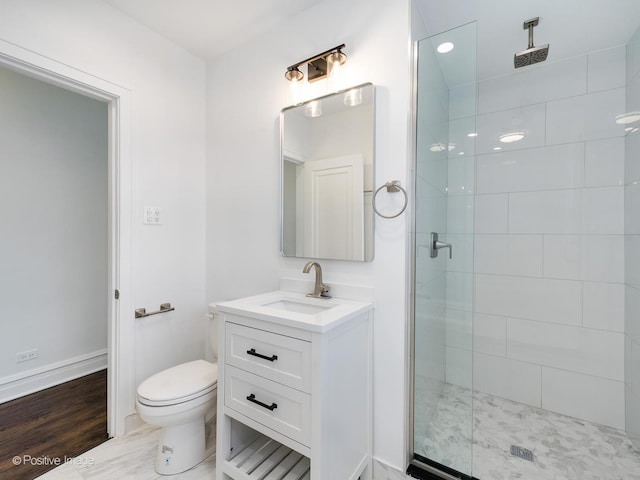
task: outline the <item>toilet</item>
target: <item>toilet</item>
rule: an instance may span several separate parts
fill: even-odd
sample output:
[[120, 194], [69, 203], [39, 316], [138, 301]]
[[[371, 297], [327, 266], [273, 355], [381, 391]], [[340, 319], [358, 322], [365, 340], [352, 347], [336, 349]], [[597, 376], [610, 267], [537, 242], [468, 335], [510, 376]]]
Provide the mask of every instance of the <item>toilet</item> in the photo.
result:
[[[162, 475], [171, 475], [186, 471], [203, 461], [206, 455], [205, 440], [205, 417], [214, 411], [216, 402], [218, 371], [217, 364], [202, 360], [196, 360], [175, 366], [155, 374], [143, 381], [138, 387], [136, 405], [139, 416], [147, 423], [162, 427], [157, 452], [155, 467], [156, 472]], [[216, 318], [210, 321], [210, 340], [213, 353], [217, 355], [216, 328]]]

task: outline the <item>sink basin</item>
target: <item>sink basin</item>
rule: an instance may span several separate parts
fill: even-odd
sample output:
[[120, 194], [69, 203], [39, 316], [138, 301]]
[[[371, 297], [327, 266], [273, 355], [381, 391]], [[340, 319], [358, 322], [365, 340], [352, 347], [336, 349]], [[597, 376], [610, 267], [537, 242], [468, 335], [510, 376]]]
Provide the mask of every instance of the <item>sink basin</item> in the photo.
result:
[[218, 311], [271, 322], [282, 325], [299, 328], [315, 332], [324, 332], [343, 324], [356, 316], [372, 309], [372, 303], [362, 302], [338, 298], [321, 299], [312, 297], [308, 297], [304, 294], [284, 291], [275, 291], [263, 294], [220, 303], [216, 307]]
[[322, 306], [314, 304], [282, 299], [271, 303], [266, 303], [261, 306], [275, 309], [304, 314], [316, 314], [334, 307], [335, 305]]

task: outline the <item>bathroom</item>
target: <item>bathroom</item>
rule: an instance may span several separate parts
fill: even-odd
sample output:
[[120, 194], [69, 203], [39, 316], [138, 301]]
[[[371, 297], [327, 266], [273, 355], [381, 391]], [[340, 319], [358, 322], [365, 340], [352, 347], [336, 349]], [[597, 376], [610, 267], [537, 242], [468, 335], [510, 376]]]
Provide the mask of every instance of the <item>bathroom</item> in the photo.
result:
[[[134, 411], [134, 387], [158, 371], [198, 358], [211, 359], [202, 341], [207, 328], [208, 304], [278, 290], [280, 278], [309, 279], [301, 270], [308, 259], [281, 257], [279, 222], [280, 169], [279, 112], [291, 103], [291, 92], [283, 74], [290, 64], [342, 43], [346, 44], [345, 87], [371, 82], [376, 88], [375, 151], [375, 187], [393, 178], [409, 191], [410, 208], [396, 219], [375, 219], [374, 259], [370, 262], [321, 260], [325, 283], [366, 286], [374, 289], [375, 307], [373, 345], [373, 450], [375, 479], [398, 478], [410, 461], [411, 334], [413, 247], [413, 121], [412, 42], [477, 21], [478, 57], [486, 46], [482, 42], [503, 43], [494, 23], [485, 28], [491, 14], [500, 19], [500, 6], [517, 12], [515, 24], [496, 23], [514, 38], [502, 63], [512, 66], [513, 55], [527, 47], [527, 32], [521, 27], [524, 21], [539, 15], [540, 23], [535, 29], [535, 43], [550, 44], [548, 59], [540, 67], [560, 60], [555, 56], [591, 38], [588, 30], [601, 23], [624, 22], [614, 30], [629, 33], [623, 40], [574, 53], [573, 57], [625, 45], [640, 24], [640, 13], [633, 1], [616, 1], [616, 15], [597, 2], [588, 2], [594, 10], [584, 8], [585, 2], [533, 2], [525, 7], [498, 0], [447, 2], [416, 0], [412, 2], [308, 0], [272, 16], [256, 9], [255, 16], [207, 49], [192, 53], [133, 19], [152, 8], [149, 2], [133, 2], [129, 17], [117, 9], [130, 2], [4, 0], [0, 2], [0, 38], [3, 57], [15, 55], [27, 62], [64, 65], [86, 79], [97, 78], [129, 99], [122, 121], [127, 131], [123, 140], [130, 156], [124, 192], [128, 208], [122, 214], [129, 238], [122, 251], [127, 270], [118, 287], [129, 319], [137, 307], [153, 308], [170, 301], [177, 311], [123, 324], [119, 378], [125, 379], [111, 433], [122, 436]], [[162, 226], [143, 225], [142, 211], [149, 204], [162, 209]], [[618, 329], [616, 337], [617, 356], [628, 345], [637, 345], [637, 337]], [[544, 25], [560, 32], [570, 21], [582, 25], [573, 36], [550, 36]], [[307, 99], [327, 94], [326, 82], [310, 84]], [[512, 313], [484, 311], [484, 315], [509, 318]], [[240, 13], [231, 7], [223, 14], [232, 18]], [[259, 29], [248, 22], [262, 17]], [[633, 279], [613, 282], [638, 284]], [[610, 232], [619, 236], [633, 230]]]

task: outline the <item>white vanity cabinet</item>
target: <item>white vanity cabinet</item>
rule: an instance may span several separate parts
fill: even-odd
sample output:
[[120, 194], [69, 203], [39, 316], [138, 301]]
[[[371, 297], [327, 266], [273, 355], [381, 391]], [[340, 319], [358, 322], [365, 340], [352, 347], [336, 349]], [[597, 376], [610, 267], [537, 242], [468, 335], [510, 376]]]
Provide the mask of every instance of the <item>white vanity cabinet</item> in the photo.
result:
[[274, 292], [217, 305], [219, 320], [219, 364], [216, 480], [370, 480], [372, 476], [372, 374], [371, 346], [372, 328], [372, 307], [371, 303], [332, 299], [307, 299], [303, 295], [284, 292]]

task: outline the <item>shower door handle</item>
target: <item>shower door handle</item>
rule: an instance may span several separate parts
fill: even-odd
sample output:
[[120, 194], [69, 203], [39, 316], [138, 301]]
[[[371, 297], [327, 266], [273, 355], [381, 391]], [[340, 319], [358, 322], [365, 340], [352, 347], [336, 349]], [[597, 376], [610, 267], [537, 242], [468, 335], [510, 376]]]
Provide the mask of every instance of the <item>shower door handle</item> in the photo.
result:
[[449, 248], [449, 258], [452, 259], [452, 243], [446, 243], [439, 241], [439, 234], [435, 232], [432, 232], [430, 242], [430, 254], [431, 258], [437, 258], [440, 249], [445, 248]]

